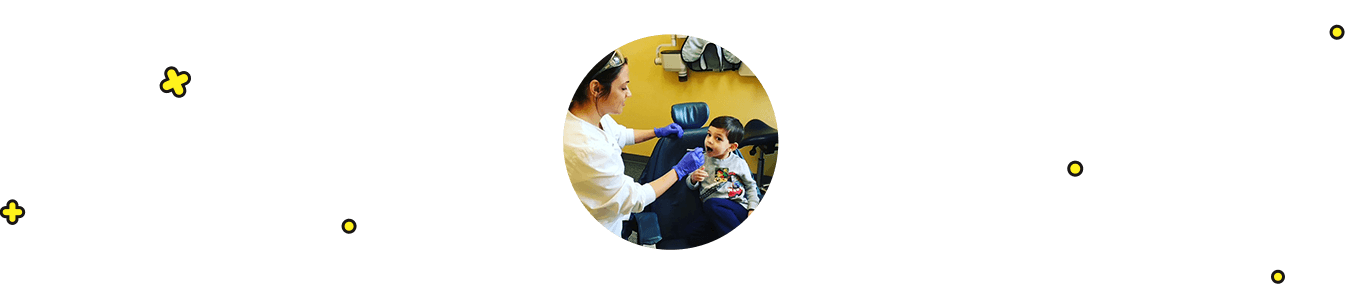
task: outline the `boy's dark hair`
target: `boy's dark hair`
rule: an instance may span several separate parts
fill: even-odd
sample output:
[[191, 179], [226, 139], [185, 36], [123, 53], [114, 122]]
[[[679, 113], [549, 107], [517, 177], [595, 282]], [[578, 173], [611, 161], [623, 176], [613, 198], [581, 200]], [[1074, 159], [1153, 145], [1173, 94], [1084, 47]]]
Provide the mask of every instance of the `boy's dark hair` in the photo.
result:
[[744, 135], [744, 131], [742, 123], [736, 118], [729, 116], [721, 116], [713, 119], [708, 127], [715, 127], [723, 129], [727, 131], [728, 135], [727, 139], [728, 139], [730, 143], [739, 143]]

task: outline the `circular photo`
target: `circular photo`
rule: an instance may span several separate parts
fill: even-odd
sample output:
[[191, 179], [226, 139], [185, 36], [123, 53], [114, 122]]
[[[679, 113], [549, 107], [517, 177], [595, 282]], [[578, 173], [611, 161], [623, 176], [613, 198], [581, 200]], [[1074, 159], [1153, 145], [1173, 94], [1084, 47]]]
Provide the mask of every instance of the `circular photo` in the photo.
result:
[[700, 246], [723, 237], [747, 221], [767, 197], [774, 171], [778, 144], [777, 125], [769, 98], [747, 63], [728, 49], [709, 40], [685, 35], [660, 35], [635, 40], [612, 51], [597, 52], [598, 60], [579, 80], [567, 108], [563, 130], [564, 160], [571, 184], [582, 205], [604, 230], [612, 232], [616, 237], [641, 246], [664, 249], [680, 249]]

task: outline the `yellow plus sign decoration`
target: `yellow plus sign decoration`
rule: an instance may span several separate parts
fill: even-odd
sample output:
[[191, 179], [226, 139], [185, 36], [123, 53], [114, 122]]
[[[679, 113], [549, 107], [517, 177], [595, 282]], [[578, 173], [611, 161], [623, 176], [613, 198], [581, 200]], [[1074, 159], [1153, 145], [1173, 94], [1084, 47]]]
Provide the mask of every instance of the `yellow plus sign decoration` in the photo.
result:
[[163, 93], [171, 93], [176, 97], [180, 98], [186, 95], [186, 85], [190, 83], [191, 77], [189, 73], [185, 71], [180, 72], [175, 67], [171, 66], [167, 68], [166, 67], [164, 80], [160, 82], [160, 88]]
[[21, 218], [25, 215], [25, 211], [23, 207], [19, 206], [16, 200], [11, 199], [7, 202], [5, 207], [0, 210], [0, 216], [4, 216], [7, 222], [11, 225], [15, 225], [20, 217]]

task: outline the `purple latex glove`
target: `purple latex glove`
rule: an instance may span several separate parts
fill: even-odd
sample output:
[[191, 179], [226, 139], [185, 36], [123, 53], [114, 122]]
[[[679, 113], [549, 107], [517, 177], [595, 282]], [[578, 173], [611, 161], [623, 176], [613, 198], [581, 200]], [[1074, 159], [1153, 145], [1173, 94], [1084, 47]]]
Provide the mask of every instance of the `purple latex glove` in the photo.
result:
[[683, 179], [687, 175], [696, 170], [704, 164], [704, 157], [703, 148], [700, 147], [686, 153], [682, 158], [672, 169], [676, 171], [679, 179]]
[[660, 137], [664, 137], [674, 135], [678, 138], [682, 138], [683, 134], [683, 130], [677, 123], [672, 123], [664, 127], [653, 129], [656, 136]]

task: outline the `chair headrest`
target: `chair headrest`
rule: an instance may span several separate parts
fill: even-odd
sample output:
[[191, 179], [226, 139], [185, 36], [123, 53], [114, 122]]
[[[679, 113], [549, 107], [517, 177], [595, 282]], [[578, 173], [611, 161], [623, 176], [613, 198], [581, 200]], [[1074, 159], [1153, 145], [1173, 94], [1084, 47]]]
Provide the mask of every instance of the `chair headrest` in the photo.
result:
[[707, 104], [703, 102], [691, 102], [678, 104], [671, 106], [671, 114], [673, 122], [679, 125], [684, 129], [695, 129], [703, 127], [707, 121], [709, 112]]

